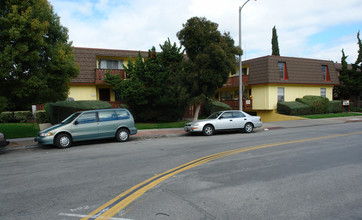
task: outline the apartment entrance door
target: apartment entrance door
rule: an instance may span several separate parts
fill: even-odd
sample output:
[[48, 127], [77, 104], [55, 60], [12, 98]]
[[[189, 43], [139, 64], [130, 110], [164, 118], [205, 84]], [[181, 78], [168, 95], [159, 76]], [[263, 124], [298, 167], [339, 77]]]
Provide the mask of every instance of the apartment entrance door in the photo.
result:
[[100, 88], [99, 91], [99, 100], [104, 101], [110, 101], [110, 89], [106, 88]]

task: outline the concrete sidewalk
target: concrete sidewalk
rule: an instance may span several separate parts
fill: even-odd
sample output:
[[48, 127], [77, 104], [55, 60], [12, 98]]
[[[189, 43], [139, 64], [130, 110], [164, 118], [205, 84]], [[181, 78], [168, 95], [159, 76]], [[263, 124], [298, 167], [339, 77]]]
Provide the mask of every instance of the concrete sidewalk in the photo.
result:
[[[302, 127], [306, 127], [324, 125], [340, 124], [345, 123], [362, 122], [362, 116], [354, 116], [352, 117], [329, 118], [325, 119], [308, 119], [285, 121], [267, 122], [263, 123], [263, 125], [261, 129], [266, 130]], [[140, 139], [152, 138], [169, 137], [181, 136], [187, 134], [182, 128], [172, 128], [168, 129], [155, 129], [139, 130], [136, 135], [131, 136], [131, 138]], [[8, 150], [14, 150], [34, 148], [37, 147], [37, 143], [34, 140], [34, 138], [20, 138], [18, 139], [9, 139], [10, 143], [6, 148]]]

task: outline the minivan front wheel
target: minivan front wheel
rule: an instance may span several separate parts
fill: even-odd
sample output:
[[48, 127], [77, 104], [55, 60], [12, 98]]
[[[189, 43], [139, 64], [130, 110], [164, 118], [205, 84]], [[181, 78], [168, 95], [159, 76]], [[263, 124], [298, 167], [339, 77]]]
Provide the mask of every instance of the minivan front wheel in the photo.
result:
[[58, 148], [66, 148], [70, 147], [72, 142], [71, 137], [67, 134], [58, 134], [60, 135], [56, 136], [55, 143]]
[[121, 128], [123, 129], [119, 129], [117, 132], [116, 136], [116, 140], [120, 142], [124, 142], [129, 140], [129, 131], [127, 129]]

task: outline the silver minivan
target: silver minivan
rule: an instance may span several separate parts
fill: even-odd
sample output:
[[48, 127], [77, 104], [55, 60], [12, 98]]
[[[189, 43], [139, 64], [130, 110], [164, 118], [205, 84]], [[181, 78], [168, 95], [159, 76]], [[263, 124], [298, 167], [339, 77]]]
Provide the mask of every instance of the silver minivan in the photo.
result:
[[35, 139], [40, 145], [54, 145], [60, 148], [65, 148], [70, 147], [73, 142], [98, 139], [110, 138], [114, 137], [118, 141], [123, 142], [129, 140], [129, 136], [137, 134], [137, 129], [135, 126], [134, 119], [131, 113], [126, 109], [119, 108], [115, 109], [89, 110], [88, 111], [78, 112], [74, 113], [63, 121], [61, 123], [40, 131]]

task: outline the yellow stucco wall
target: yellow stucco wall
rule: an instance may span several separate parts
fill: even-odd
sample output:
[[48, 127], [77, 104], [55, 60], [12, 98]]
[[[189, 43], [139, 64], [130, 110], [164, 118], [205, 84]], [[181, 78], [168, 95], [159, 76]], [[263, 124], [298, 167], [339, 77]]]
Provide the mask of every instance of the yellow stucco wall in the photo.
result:
[[74, 100], [78, 101], [79, 100], [97, 100], [97, 89], [95, 85], [71, 85], [70, 88], [69, 93], [69, 97], [74, 98]]
[[264, 122], [284, 121], [295, 120], [301, 120], [306, 119], [301, 117], [295, 116], [283, 115], [276, 112], [278, 111], [274, 110], [257, 110], [257, 115], [261, 117], [261, 121]]
[[[75, 101], [82, 100], [99, 100], [99, 88], [110, 88], [109, 86], [105, 86], [87, 85], [71, 85], [70, 88], [68, 97], [74, 98]], [[110, 101], [115, 101], [115, 94], [111, 88], [110, 91]]]
[[278, 87], [284, 87], [284, 93], [285, 101], [295, 101], [296, 98], [301, 98], [306, 95], [310, 95], [321, 96], [321, 88], [326, 88], [326, 96], [329, 100], [333, 100], [333, 86], [319, 85], [285, 85], [282, 84], [278, 85], [262, 85], [252, 86], [253, 109], [258, 110], [272, 110], [277, 108], [278, 96]]
[[[253, 107], [251, 108], [258, 110], [256, 109], [265, 110], [270, 110], [272, 109], [270, 105], [269, 104], [270, 99], [269, 96], [270, 90], [268, 86], [252, 86], [252, 91]], [[271, 101], [273, 101], [272, 99]]]

